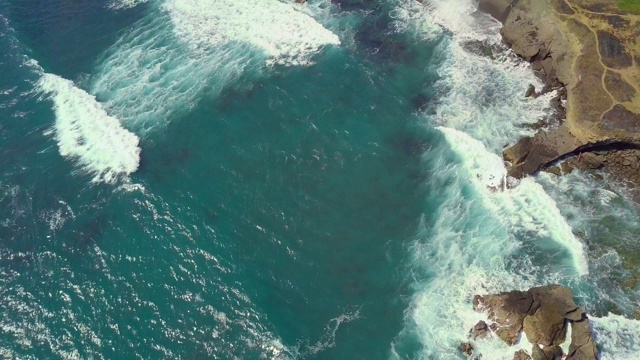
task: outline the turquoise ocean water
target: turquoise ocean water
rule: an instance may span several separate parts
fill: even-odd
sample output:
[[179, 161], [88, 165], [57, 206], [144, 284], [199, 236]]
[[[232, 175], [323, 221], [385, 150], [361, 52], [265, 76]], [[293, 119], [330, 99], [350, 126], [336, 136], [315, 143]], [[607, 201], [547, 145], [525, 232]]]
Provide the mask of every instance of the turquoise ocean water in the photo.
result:
[[[496, 21], [476, 11], [472, 0], [428, 1], [425, 6], [411, 0], [310, 0], [305, 6], [282, 0], [110, 0], [104, 1], [0, 0], [0, 357], [20, 359], [176, 359], [463, 359], [458, 347], [469, 328], [483, 316], [470, 309], [472, 295], [558, 282], [571, 287], [579, 303], [589, 310], [603, 359], [637, 359], [640, 355], [640, 321], [632, 320], [640, 301], [637, 268], [639, 212], [622, 190], [581, 172], [560, 178], [543, 174], [506, 191], [502, 147], [533, 131], [528, 126], [549, 112], [546, 99], [525, 99], [527, 85], [538, 82], [527, 67], [501, 46]], [[511, 359], [513, 352], [495, 339], [475, 345], [489, 359]]]

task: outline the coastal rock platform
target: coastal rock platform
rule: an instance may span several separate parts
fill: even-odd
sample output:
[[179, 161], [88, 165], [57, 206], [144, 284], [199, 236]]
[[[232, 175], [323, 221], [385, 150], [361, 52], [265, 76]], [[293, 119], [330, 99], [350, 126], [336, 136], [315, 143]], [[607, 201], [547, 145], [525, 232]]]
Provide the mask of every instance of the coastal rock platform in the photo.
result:
[[[486, 313], [491, 325], [481, 321], [469, 331], [469, 338], [474, 339], [488, 337], [493, 334], [509, 345], [514, 345], [519, 342], [522, 333], [532, 345], [531, 353], [521, 350], [514, 353], [514, 359], [532, 359], [536, 360], [557, 359], [579, 359], [584, 360], [597, 359], [598, 352], [590, 329], [587, 314], [573, 300], [571, 290], [559, 284], [532, 288], [526, 291], [513, 291], [488, 295], [476, 295], [473, 300], [474, 310]], [[480, 358], [474, 352], [473, 344], [470, 342], [462, 344], [461, 348], [469, 358]], [[561, 346], [566, 340], [570, 340], [568, 351], [565, 355]], [[569, 327], [571, 330], [571, 339], [566, 339]]]
[[[533, 136], [524, 138], [504, 151], [504, 158], [511, 164], [510, 175], [517, 177], [524, 177], [553, 167], [563, 161], [583, 156], [589, 152], [598, 156], [585, 156], [589, 161], [572, 161], [570, 167], [591, 169], [605, 167], [635, 183], [635, 169], [625, 167], [621, 173], [601, 158], [611, 151], [626, 151], [640, 148], [640, 15], [622, 11], [615, 0], [481, 0], [479, 7], [503, 22], [501, 33], [506, 44], [522, 58], [532, 63], [532, 68], [546, 84], [540, 93], [556, 90], [559, 95], [555, 101], [563, 105], [559, 110], [561, 121], [559, 125], [549, 129], [541, 130]], [[527, 95], [539, 95], [534, 88]]]

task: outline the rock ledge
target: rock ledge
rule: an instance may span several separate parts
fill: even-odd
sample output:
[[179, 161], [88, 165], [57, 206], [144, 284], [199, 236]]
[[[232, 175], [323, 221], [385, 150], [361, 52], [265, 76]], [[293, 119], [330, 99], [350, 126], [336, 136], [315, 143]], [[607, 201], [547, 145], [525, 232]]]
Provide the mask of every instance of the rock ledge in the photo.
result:
[[[480, 321], [470, 332], [469, 337], [473, 339], [489, 336], [493, 333], [509, 345], [514, 345], [519, 342], [520, 337], [523, 332], [529, 342], [534, 344], [530, 355], [521, 350], [514, 354], [514, 359], [531, 359], [535, 360], [560, 359], [565, 355], [567, 360], [596, 360], [598, 354], [590, 328], [587, 315], [574, 301], [570, 289], [558, 284], [532, 288], [526, 291], [513, 291], [490, 295], [476, 295], [473, 300], [474, 310], [486, 313], [491, 323], [488, 327], [484, 321]], [[463, 344], [464, 353], [471, 359], [480, 358], [474, 351], [472, 342]], [[560, 346], [566, 339], [567, 330], [570, 325], [572, 330], [568, 354], [564, 354]]]

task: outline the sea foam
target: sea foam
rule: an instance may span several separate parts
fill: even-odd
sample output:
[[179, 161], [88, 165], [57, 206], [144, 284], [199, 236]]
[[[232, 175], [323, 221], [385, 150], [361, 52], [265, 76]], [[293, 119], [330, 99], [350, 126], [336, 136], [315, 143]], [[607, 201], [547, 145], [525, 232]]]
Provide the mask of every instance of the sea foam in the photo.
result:
[[619, 315], [609, 314], [601, 318], [595, 317], [591, 317], [591, 322], [593, 330], [595, 334], [595, 340], [599, 347], [600, 351], [601, 360], [635, 360], [640, 358], [640, 320], [631, 320]]
[[55, 135], [61, 155], [75, 159], [85, 170], [92, 174], [94, 181], [114, 182], [120, 175], [127, 175], [136, 171], [139, 165], [140, 151], [138, 144], [139, 140], [136, 135], [123, 128], [118, 120], [107, 113], [94, 97], [83, 90], [75, 86], [73, 82], [53, 74], [43, 73], [37, 85], [41, 91], [49, 94], [54, 105], [54, 111], [56, 116], [55, 129]]
[[[483, 315], [472, 310], [471, 301], [474, 295], [521, 289], [548, 283], [563, 282], [588, 274], [589, 266], [586, 251], [554, 201], [534, 179], [525, 179], [509, 184], [505, 164], [499, 155], [504, 146], [534, 132], [530, 125], [549, 114], [549, 95], [537, 99], [525, 98], [524, 94], [530, 84], [542, 86], [526, 64], [521, 63], [513, 53], [502, 45], [499, 33], [500, 24], [489, 16], [476, 11], [476, 3], [469, 0], [431, 0], [422, 5], [412, 1], [396, 1], [396, 7], [392, 13], [396, 29], [416, 38], [427, 46], [435, 46], [439, 60], [429, 69], [440, 77], [435, 86], [439, 96], [435, 109], [423, 115], [429, 126], [435, 126], [444, 135], [445, 149], [432, 149], [425, 156], [442, 160], [432, 160], [428, 167], [435, 170], [429, 180], [430, 205], [438, 206], [436, 213], [425, 216], [413, 249], [414, 267], [427, 274], [415, 282], [416, 291], [410, 309], [407, 313], [405, 328], [393, 345], [399, 350], [410, 337], [416, 337], [422, 345], [418, 358], [456, 359], [461, 355], [459, 344], [467, 340], [467, 332]], [[521, 348], [530, 351], [531, 345], [524, 339], [510, 349], [499, 339], [491, 338], [474, 343], [476, 350], [491, 359], [512, 359], [514, 351]]]
[[257, 2], [222, 0], [170, 0], [154, 8], [104, 54], [98, 64], [96, 74], [89, 79], [89, 89], [121, 119], [142, 124], [141, 129], [147, 129], [165, 124], [172, 115], [192, 108], [206, 94], [215, 97], [226, 86], [233, 83], [243, 76], [250, 79], [260, 76], [272, 66], [279, 65], [288, 66], [312, 64], [312, 57], [325, 46], [341, 44], [339, 38], [316, 21], [298, 5], [274, 0], [266, 0]]
[[262, 50], [268, 56], [267, 63], [286, 65], [309, 65], [311, 56], [328, 44], [339, 45], [340, 41], [337, 36], [322, 26], [306, 13], [289, 3], [279, 1], [195, 0], [170, 0], [165, 5], [175, 26], [178, 37], [186, 41], [196, 50], [206, 52], [230, 41], [246, 43]]

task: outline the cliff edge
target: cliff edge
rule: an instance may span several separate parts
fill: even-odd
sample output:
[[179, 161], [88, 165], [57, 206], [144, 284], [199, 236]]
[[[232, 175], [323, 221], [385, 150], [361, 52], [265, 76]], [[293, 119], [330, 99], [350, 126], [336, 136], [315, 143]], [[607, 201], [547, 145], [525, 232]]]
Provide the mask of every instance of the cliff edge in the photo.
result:
[[640, 185], [640, 109], [640, 15], [620, 9], [616, 0], [480, 0], [479, 7], [503, 22], [501, 33], [505, 42], [520, 56], [531, 63], [534, 70], [547, 84], [539, 93], [534, 88], [526, 95], [533, 95], [554, 90], [558, 91], [557, 106], [563, 121], [553, 129], [542, 130], [533, 136], [524, 138], [504, 151], [504, 159], [512, 164], [508, 172], [515, 177], [523, 177], [551, 167], [567, 159], [562, 167], [596, 168], [606, 166]]

